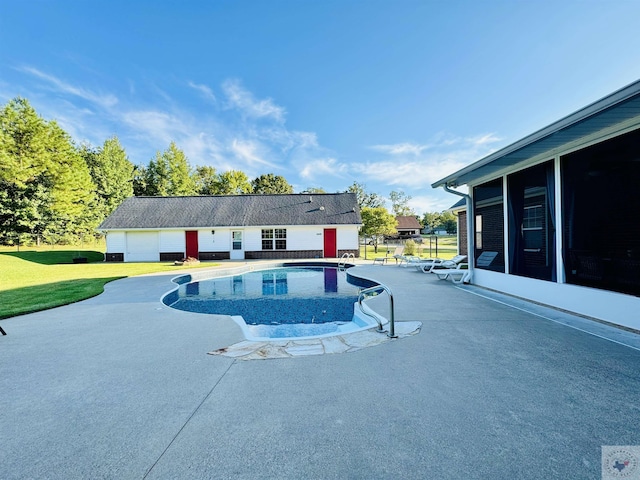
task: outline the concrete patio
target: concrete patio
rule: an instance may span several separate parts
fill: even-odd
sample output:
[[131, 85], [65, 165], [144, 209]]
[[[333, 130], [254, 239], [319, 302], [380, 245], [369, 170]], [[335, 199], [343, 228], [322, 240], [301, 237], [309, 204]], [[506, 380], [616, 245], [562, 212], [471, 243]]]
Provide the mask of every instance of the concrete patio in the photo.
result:
[[244, 341], [241, 330], [229, 317], [195, 314], [173, 310], [160, 303], [161, 295], [173, 287], [167, 274], [125, 279], [108, 284], [104, 294], [84, 302], [0, 322], [9, 335], [0, 337], [0, 477], [4, 479], [194, 479], [601, 479], [601, 445], [640, 445], [640, 336], [469, 286], [459, 287], [430, 275], [392, 265], [372, 266], [370, 262], [357, 267], [360, 275], [377, 279], [392, 288], [396, 302], [396, 319], [400, 322], [423, 322], [419, 333], [350, 352], [245, 361], [206, 353]]

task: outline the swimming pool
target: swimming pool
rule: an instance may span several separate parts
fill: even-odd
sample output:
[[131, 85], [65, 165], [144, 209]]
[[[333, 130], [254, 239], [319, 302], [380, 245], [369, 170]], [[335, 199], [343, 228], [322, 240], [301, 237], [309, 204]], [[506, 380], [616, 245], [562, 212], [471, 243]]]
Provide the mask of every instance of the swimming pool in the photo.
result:
[[331, 267], [305, 266], [290, 266], [250, 271], [240, 274], [199, 280], [183, 284], [163, 298], [164, 304], [177, 309], [197, 313], [230, 315], [242, 327], [247, 339], [301, 338], [334, 335], [369, 328], [375, 324], [365, 315], [359, 314], [359, 310], [354, 308], [361, 287], [372, 286], [373, 282], [353, 282], [342, 269]]

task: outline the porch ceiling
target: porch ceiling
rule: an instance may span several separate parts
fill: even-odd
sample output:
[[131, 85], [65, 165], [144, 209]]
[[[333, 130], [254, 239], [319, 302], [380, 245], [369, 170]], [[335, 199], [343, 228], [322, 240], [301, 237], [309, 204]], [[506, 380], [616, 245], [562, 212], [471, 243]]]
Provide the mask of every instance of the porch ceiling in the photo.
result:
[[433, 189], [444, 186], [454, 187], [467, 184], [497, 174], [505, 169], [534, 158], [551, 157], [585, 143], [635, 127], [640, 127], [640, 80], [630, 85], [502, 149], [432, 184]]

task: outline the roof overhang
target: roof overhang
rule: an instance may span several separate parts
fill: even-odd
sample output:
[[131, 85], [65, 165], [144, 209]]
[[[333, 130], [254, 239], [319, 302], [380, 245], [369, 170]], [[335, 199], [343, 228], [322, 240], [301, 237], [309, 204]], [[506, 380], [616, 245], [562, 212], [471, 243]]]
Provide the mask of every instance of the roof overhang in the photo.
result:
[[487, 156], [480, 160], [432, 184], [433, 189], [444, 186], [453, 187], [478, 183], [483, 180], [497, 177], [504, 172], [516, 170], [520, 164], [524, 165], [551, 159], [556, 155], [568, 153], [603, 139], [630, 131], [640, 127], [640, 80], [639, 80], [520, 140]]

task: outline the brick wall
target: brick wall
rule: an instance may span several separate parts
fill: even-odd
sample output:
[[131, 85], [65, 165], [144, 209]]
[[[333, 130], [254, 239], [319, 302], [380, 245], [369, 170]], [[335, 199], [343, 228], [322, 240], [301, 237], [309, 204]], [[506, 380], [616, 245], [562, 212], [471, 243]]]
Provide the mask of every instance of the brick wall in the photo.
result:
[[458, 213], [458, 220], [459, 244], [458, 246], [459, 254], [468, 255], [468, 247], [467, 224], [467, 212], [463, 211]]

